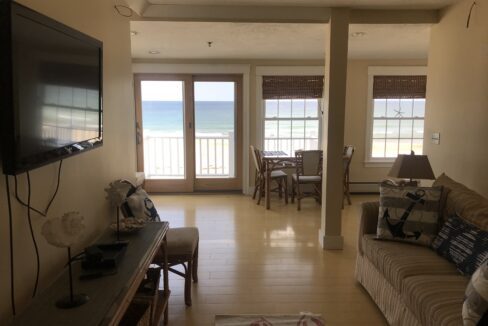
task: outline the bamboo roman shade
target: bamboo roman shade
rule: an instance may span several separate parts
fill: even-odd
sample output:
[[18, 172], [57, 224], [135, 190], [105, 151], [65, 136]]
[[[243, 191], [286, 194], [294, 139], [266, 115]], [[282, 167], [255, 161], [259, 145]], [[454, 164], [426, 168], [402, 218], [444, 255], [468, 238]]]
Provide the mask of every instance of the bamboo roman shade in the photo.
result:
[[324, 76], [317, 76], [263, 76], [263, 82], [262, 86], [263, 90], [263, 99], [317, 99], [322, 98], [324, 83]]
[[373, 99], [387, 99], [410, 98], [426, 98], [426, 90], [427, 76], [417, 75], [419, 76], [374, 76], [373, 91]]

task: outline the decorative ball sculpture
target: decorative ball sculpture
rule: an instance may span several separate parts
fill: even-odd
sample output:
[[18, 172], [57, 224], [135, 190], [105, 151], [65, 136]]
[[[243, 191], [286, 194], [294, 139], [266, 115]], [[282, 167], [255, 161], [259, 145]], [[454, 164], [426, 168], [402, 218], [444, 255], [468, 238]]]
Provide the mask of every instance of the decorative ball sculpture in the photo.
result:
[[108, 196], [106, 197], [114, 207], [119, 207], [125, 203], [128, 193], [133, 186], [128, 182], [124, 180], [117, 180], [110, 183], [109, 187], [104, 189]]
[[68, 256], [69, 278], [69, 287], [70, 291], [69, 295], [62, 298], [56, 302], [56, 306], [63, 309], [74, 308], [84, 304], [90, 299], [86, 294], [74, 294], [73, 288], [72, 267], [71, 247], [82, 239], [85, 228], [84, 221], [83, 223], [84, 217], [78, 212], [66, 212], [63, 216], [47, 220], [42, 227], [42, 234], [50, 245], [62, 248], [67, 248]]

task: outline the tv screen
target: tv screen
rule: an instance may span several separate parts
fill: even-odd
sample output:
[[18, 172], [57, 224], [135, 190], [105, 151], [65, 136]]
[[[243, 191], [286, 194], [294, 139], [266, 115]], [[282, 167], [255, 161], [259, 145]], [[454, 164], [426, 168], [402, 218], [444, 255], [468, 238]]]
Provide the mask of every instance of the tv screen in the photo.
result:
[[17, 174], [102, 145], [102, 46], [101, 42], [18, 4], [11, 3], [7, 33], [10, 40], [9, 57], [7, 61], [9, 75], [6, 79], [9, 87], [4, 97], [4, 116], [2, 154], [4, 173]]

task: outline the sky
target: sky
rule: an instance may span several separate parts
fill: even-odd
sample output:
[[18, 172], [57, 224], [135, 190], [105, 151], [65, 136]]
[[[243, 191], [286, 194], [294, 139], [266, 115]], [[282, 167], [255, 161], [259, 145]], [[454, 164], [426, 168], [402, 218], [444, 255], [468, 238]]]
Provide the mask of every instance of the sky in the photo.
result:
[[[142, 81], [141, 85], [142, 97], [142, 101], [182, 101], [183, 97], [183, 81]], [[234, 82], [194, 82], [195, 101], [234, 101]]]

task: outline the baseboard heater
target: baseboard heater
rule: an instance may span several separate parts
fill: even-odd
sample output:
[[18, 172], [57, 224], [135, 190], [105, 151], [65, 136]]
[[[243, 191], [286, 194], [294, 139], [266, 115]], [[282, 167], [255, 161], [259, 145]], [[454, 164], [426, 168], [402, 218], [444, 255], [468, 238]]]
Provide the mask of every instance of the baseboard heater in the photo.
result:
[[380, 182], [376, 181], [373, 181], [357, 182], [352, 181], [348, 184], [350, 184], [350, 193], [353, 194], [379, 194], [379, 188]]

